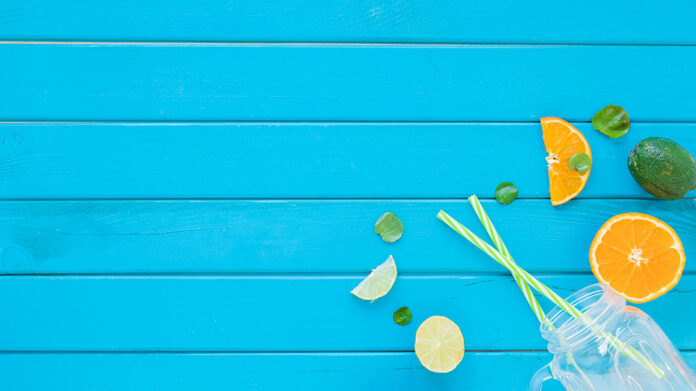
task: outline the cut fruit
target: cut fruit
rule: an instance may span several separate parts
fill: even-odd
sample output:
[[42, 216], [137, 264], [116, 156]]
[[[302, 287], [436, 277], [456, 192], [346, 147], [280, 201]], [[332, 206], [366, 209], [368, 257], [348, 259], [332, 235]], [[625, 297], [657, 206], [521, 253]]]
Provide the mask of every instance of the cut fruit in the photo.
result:
[[612, 217], [598, 231], [590, 247], [589, 259], [593, 273], [600, 282], [606, 283], [629, 301], [635, 303], [643, 303], [654, 299], [667, 292], [678, 283], [685, 265], [685, 254], [679, 237], [671, 227], [662, 221], [649, 215], [640, 213], [627, 213]]
[[548, 165], [549, 187], [551, 202], [554, 206], [564, 204], [579, 194], [585, 186], [590, 174], [591, 168], [582, 174], [570, 168], [569, 161], [577, 153], [585, 153], [592, 159], [590, 147], [583, 134], [565, 120], [554, 117], [545, 117], [540, 119], [542, 127], [544, 144], [548, 155], [546, 159]]
[[464, 354], [464, 339], [460, 329], [454, 322], [447, 318], [442, 316], [432, 316], [424, 321], [417, 329], [415, 343], [415, 352], [422, 365], [427, 369], [433, 372], [440, 373], [448, 373], [455, 369], [462, 359]]
[[397, 269], [393, 257], [390, 255], [387, 260], [376, 268], [350, 292], [362, 300], [375, 300], [387, 294], [391, 289], [397, 277]]

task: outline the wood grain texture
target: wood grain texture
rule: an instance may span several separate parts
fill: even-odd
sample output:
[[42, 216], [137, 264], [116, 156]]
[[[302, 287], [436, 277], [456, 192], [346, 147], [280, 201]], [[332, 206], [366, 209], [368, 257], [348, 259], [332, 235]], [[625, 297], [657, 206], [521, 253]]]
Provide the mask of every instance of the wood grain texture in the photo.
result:
[[[224, 352], [277, 351], [412, 351], [416, 327], [430, 315], [444, 315], [456, 322], [463, 330], [468, 350], [545, 350], [546, 344], [539, 335], [538, 323], [511, 276], [401, 276], [388, 295], [372, 303], [361, 301], [349, 293], [363, 276], [208, 276], [186, 277], [163, 276], [75, 277], [0, 277], [0, 297], [13, 298], [0, 302], [0, 324], [5, 325], [0, 336], [0, 351], [220, 351]], [[670, 293], [641, 307], [661, 325], [677, 347], [684, 349], [696, 349], [696, 339], [690, 322], [685, 321], [683, 312], [696, 298], [696, 275], [687, 275]], [[539, 278], [562, 296], [597, 281], [590, 275], [549, 275]], [[414, 314], [413, 323], [404, 327], [397, 326], [392, 319], [393, 310], [408, 305]], [[328, 255], [325, 262], [333, 262]]]
[[573, 0], [560, 3], [549, 0], [513, 2], [503, 0], [430, 3], [416, 0], [343, 0], [327, 1], [237, 0], [175, 1], [153, 0], [147, 1], [127, 0], [95, 3], [76, 0], [49, 2], [42, 0], [3, 1], [0, 11], [0, 39], [69, 40], [287, 41], [340, 42], [412, 42], [523, 43], [637, 43], [696, 44], [696, 34], [690, 26], [696, 9], [693, 2], [684, 0], [664, 2], [618, 0], [610, 2]]
[[[380, 263], [390, 254], [394, 255], [402, 272], [505, 272], [502, 268], [434, 217], [442, 208], [488, 240], [470, 205], [464, 200], [437, 201], [397, 200], [292, 201], [9, 201], [0, 203], [0, 274], [159, 273], [364, 273]], [[493, 200], [484, 200], [485, 207], [518, 263], [533, 272], [589, 272], [588, 249], [596, 231], [610, 216], [627, 212], [648, 213], [664, 220], [675, 229], [683, 241], [688, 259], [696, 253], [696, 200], [667, 202], [640, 200], [575, 200], [562, 207], [552, 207], [548, 200], [518, 200], [506, 207]], [[397, 243], [385, 244], [372, 230], [378, 216], [387, 211], [395, 212], [405, 224], [405, 234]], [[686, 262], [686, 271], [696, 271], [694, 262]]]
[[531, 121], [543, 116], [557, 115], [573, 121], [588, 121], [600, 107], [611, 103], [620, 104], [627, 109], [634, 121], [696, 121], [696, 75], [696, 46], [504, 46], [344, 45], [216, 45], [2, 44], [0, 48], [0, 105], [0, 120], [284, 120]]
[[[672, 225], [683, 239], [688, 257], [696, 253], [696, 201], [654, 202], [629, 176], [625, 162], [632, 145], [647, 136], [668, 137], [696, 152], [696, 29], [692, 28], [696, 4], [690, 1], [532, 2], [493, 1], [434, 3], [412, 0], [259, 1], [247, 0], [124, 0], [116, 2], [0, 0], [0, 385], [0, 390], [393, 390], [524, 390], [532, 373], [550, 359], [536, 321], [510, 276], [434, 217], [441, 208], [483, 234], [464, 196], [478, 193], [518, 262], [563, 296], [596, 281], [589, 271], [586, 251], [597, 228], [613, 214], [632, 211], [652, 214]], [[557, 209], [549, 206], [543, 147], [537, 119], [551, 114], [574, 121], [592, 144], [595, 169], [581, 198]], [[451, 375], [431, 375], [412, 353], [415, 329], [428, 315], [446, 315], [462, 326], [468, 351], [461, 366]], [[668, 294], [641, 307], [658, 321], [692, 366], [696, 365], [696, 343], [690, 306], [696, 299], [696, 268], [689, 259], [682, 281]], [[362, 302], [348, 292], [388, 254], [394, 254], [400, 274], [392, 293], [373, 303]], [[588, 122], [598, 109], [609, 103], [624, 105], [634, 122], [628, 136], [612, 141], [592, 130]], [[406, 224], [406, 235], [396, 244], [385, 244], [371, 231], [375, 220], [385, 211], [396, 212]], [[519, 186], [522, 198], [505, 207], [490, 199], [498, 182], [511, 180]], [[391, 312], [406, 304], [414, 313], [413, 322], [403, 328], [392, 323]]]
[[[327, 198], [460, 198], [473, 194], [493, 198], [495, 188], [501, 181], [513, 181], [518, 187], [522, 198], [549, 197], [545, 153], [539, 123], [236, 123], [0, 123], [0, 198], [10, 199], [35, 198]], [[595, 168], [581, 198], [612, 197], [653, 198], [636, 184], [626, 168], [627, 155], [636, 143], [646, 137], [658, 135], [672, 139], [696, 154], [696, 124], [633, 124], [627, 136], [613, 140], [596, 131], [587, 123], [574, 123], [591, 144]]]
[[[6, 372], [0, 379], [0, 388], [17, 391], [48, 389], [59, 391], [114, 390], [126, 389], [135, 391], [224, 389], [229, 390], [286, 390], [290, 387], [300, 386], [304, 389], [381, 389], [420, 390], [424, 389], [451, 390], [510, 390], [525, 389], [532, 374], [550, 359], [548, 354], [531, 352], [491, 353], [468, 352], [459, 367], [450, 374], [434, 375], [423, 368], [413, 353], [347, 354], [147, 354], [1, 354], [0, 362]], [[693, 367], [696, 363], [696, 353], [684, 352], [685, 360]], [[561, 386], [549, 382], [543, 390], [562, 390]], [[505, 369], [505, 376], [500, 375], [501, 368]]]
[[[424, 369], [413, 353], [398, 353], [280, 354], [29, 354], [0, 354], [0, 364], [4, 368], [0, 383], [1, 389], [17, 391], [37, 390], [74, 391], [100, 390], [111, 391], [124, 390], [141, 391], [164, 390], [284, 390], [291, 389], [380, 390], [423, 390], [427, 389], [448, 390], [525, 390], [532, 374], [551, 359], [548, 354], [531, 352], [495, 353], [467, 352], [460, 366], [453, 373], [435, 375]], [[691, 365], [696, 364], [696, 355], [688, 351], [684, 356]], [[562, 390], [550, 384], [543, 390]], [[505, 369], [505, 376], [500, 376], [501, 367]]]

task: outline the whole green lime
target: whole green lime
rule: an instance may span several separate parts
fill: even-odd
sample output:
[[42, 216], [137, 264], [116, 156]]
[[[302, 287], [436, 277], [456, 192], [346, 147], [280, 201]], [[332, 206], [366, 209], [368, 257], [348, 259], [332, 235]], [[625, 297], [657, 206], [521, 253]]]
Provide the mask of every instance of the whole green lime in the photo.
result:
[[653, 195], [664, 200], [673, 200], [682, 198], [685, 194], [696, 187], [696, 163], [690, 153], [674, 141], [665, 138], [649, 137], [639, 142], [630, 153], [628, 160], [628, 167], [631, 174], [641, 187]]

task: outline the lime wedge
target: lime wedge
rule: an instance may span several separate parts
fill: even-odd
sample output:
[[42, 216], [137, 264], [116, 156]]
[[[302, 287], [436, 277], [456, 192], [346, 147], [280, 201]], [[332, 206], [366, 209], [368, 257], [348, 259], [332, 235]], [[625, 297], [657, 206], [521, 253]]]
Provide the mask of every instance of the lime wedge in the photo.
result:
[[441, 373], [448, 373], [455, 369], [462, 359], [464, 354], [464, 340], [460, 329], [454, 322], [447, 318], [442, 316], [432, 316], [424, 321], [417, 329], [415, 343], [415, 352], [418, 358], [424, 367], [432, 372]]
[[397, 269], [393, 257], [390, 255], [386, 261], [377, 267], [362, 281], [351, 291], [352, 294], [363, 300], [375, 300], [387, 294], [393, 286], [397, 276]]

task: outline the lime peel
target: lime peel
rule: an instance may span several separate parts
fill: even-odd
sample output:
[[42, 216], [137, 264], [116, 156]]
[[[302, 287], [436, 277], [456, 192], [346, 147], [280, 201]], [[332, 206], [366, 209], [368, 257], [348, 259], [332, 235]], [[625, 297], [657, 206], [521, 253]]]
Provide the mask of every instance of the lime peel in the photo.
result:
[[422, 323], [417, 329], [415, 341], [415, 353], [422, 365], [431, 372], [442, 373], [448, 373], [455, 369], [459, 364], [464, 356], [465, 348], [464, 339], [460, 329], [454, 322], [443, 316], [431, 316]]
[[373, 301], [387, 294], [391, 289], [397, 277], [397, 269], [393, 257], [390, 255], [386, 261], [378, 266], [350, 292], [360, 299]]

